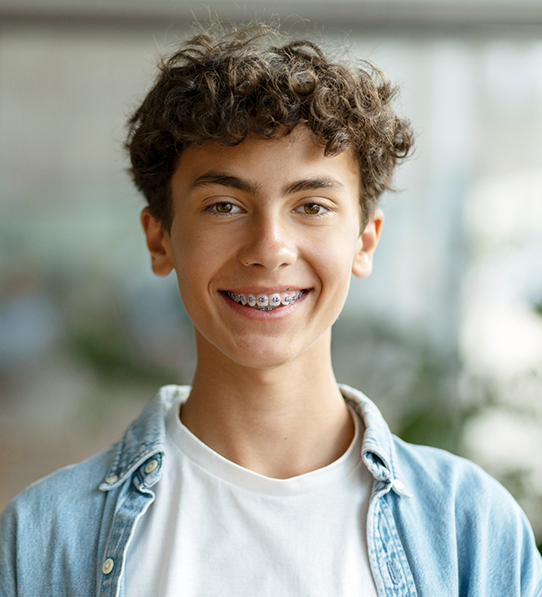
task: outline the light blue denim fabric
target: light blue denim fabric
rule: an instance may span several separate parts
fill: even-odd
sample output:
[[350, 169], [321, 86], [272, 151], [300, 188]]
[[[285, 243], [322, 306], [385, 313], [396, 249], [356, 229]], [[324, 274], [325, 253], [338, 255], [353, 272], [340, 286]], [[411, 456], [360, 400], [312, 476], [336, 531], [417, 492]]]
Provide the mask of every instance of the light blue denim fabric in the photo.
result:
[[[408, 445], [392, 435], [375, 405], [362, 394], [346, 386], [340, 386], [346, 401], [362, 415], [366, 425], [362, 459], [375, 479], [366, 523], [370, 562], [379, 597], [516, 597], [542, 597], [542, 559], [536, 549], [531, 529], [522, 511], [505, 489], [472, 463], [435, 449]], [[147, 406], [139, 418], [130, 426], [119, 444], [79, 464], [62, 469], [29, 487], [9, 504], [0, 517], [0, 597], [124, 596], [124, 574], [126, 553], [135, 525], [154, 500], [152, 488], [160, 479], [165, 437], [164, 416], [180, 392], [189, 390], [176, 386], [165, 386]], [[144, 470], [151, 460], [158, 460], [158, 466], [148, 474]]]

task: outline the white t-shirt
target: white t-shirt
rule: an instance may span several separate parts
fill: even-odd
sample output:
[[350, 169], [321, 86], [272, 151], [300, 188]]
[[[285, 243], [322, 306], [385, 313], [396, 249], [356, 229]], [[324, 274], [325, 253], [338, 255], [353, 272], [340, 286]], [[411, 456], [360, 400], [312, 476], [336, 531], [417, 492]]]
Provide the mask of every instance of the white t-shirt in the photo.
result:
[[373, 479], [361, 461], [362, 423], [351, 409], [355, 424], [355, 436], [347, 451], [337, 460], [326, 467], [288, 479], [269, 478], [239, 466], [216, 453], [192, 434], [181, 422], [178, 415], [183, 395], [166, 415], [166, 440], [163, 477], [155, 487], [156, 498], [137, 525], [127, 553], [126, 574], [126, 596], [131, 597], [282, 597], [328, 597], [350, 596], [377, 597], [368, 559], [366, 540], [366, 517]]

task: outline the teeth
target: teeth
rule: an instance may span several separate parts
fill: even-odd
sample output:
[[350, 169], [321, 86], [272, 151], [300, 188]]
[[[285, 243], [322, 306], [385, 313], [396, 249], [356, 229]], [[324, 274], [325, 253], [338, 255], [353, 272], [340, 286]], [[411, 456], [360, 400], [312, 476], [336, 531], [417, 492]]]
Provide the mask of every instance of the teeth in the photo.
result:
[[232, 292], [227, 292], [228, 297], [238, 303], [252, 307], [261, 310], [269, 311], [282, 305], [286, 306], [292, 304], [303, 295], [303, 291], [298, 291], [296, 292], [274, 293], [270, 295], [262, 294], [255, 295], [253, 294], [239, 294]]
[[276, 306], [280, 306], [281, 304], [281, 297], [279, 293], [273, 293], [269, 298], [269, 304], [274, 307]]

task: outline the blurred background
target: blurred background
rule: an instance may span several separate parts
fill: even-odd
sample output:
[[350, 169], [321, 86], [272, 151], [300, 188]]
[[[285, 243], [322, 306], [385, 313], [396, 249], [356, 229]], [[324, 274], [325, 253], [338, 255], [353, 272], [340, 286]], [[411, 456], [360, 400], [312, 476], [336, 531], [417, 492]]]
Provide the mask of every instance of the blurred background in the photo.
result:
[[417, 133], [417, 151], [396, 177], [397, 192], [383, 197], [386, 222], [372, 277], [354, 281], [345, 310], [334, 329], [333, 348], [337, 378], [364, 391], [380, 406], [393, 430], [406, 440], [445, 448], [474, 460], [508, 487], [524, 508], [542, 545], [542, 143], [542, 4], [537, 0], [351, 0], [215, 1], [207, 5], [181, 0], [0, 0], [0, 479], [0, 508], [27, 484], [65, 464], [75, 462], [116, 441], [161, 384], [190, 382], [195, 363], [193, 335], [173, 278], [159, 279], [152, 276], [138, 218], [143, 201], [131, 186], [122, 147], [126, 117], [149, 88], [157, 60], [188, 35], [194, 17], [204, 21], [210, 10], [237, 22], [256, 15], [280, 20], [283, 30], [346, 43], [352, 56], [373, 60], [402, 90], [397, 110], [410, 118]]

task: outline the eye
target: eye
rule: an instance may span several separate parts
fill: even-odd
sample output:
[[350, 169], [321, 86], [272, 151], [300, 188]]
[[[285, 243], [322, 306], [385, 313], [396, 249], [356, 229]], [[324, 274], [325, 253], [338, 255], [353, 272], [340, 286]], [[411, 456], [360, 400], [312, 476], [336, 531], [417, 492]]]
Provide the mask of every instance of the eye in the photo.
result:
[[304, 214], [314, 216], [320, 216], [325, 214], [329, 209], [320, 204], [316, 203], [309, 202], [304, 204], [300, 206], [295, 210]]
[[232, 214], [241, 213], [241, 208], [234, 204], [229, 202], [216, 202], [206, 208], [206, 211], [217, 214], [223, 214], [227, 215]]
[[313, 203], [306, 203], [308, 204], [304, 204], [303, 209], [304, 207], [304, 212], [309, 215], [316, 215], [320, 212], [321, 206], [317, 204]]
[[230, 203], [222, 202], [224, 203], [219, 203], [215, 204], [215, 208], [218, 213], [231, 213], [234, 206]]

